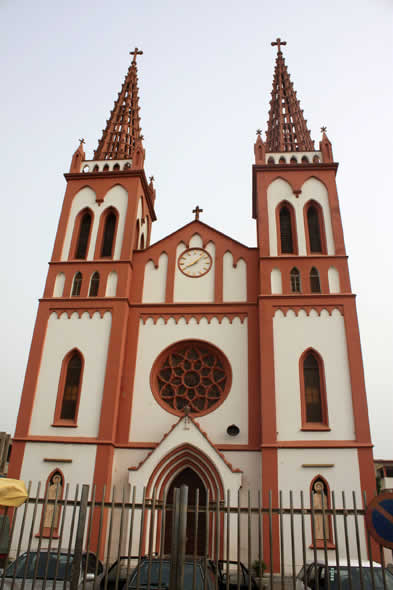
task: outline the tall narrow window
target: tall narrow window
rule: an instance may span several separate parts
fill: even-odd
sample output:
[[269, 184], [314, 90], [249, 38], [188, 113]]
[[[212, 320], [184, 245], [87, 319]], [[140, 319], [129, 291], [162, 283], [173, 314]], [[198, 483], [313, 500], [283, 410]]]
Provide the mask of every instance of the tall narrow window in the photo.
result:
[[101, 257], [111, 257], [113, 252], [114, 239], [115, 235], [116, 225], [117, 218], [115, 213], [112, 211], [107, 214], [105, 221], [105, 224], [103, 234], [101, 252]]
[[319, 293], [321, 292], [320, 279], [318, 270], [314, 267], [312, 267], [310, 273], [310, 289], [312, 293]]
[[307, 210], [307, 222], [308, 226], [309, 242], [310, 252], [315, 253], [322, 253], [322, 244], [320, 222], [317, 208], [313, 205], [310, 205]]
[[285, 205], [281, 207], [279, 215], [280, 231], [281, 253], [294, 253], [294, 243], [292, 227], [292, 223], [291, 212], [288, 206]]
[[87, 250], [89, 241], [91, 225], [92, 217], [90, 213], [86, 211], [83, 215], [80, 221], [79, 233], [75, 253], [75, 258], [80, 259], [85, 259], [87, 255]]
[[89, 296], [94, 297], [98, 295], [99, 284], [100, 280], [100, 276], [98, 272], [94, 272], [91, 278], [89, 292]]
[[294, 293], [301, 292], [301, 284], [300, 271], [295, 267], [291, 270], [290, 274], [291, 290]]
[[315, 423], [323, 423], [323, 411], [320, 370], [318, 361], [314, 354], [310, 351], [305, 357], [303, 361], [304, 389], [306, 422]]
[[82, 274], [81, 272], [77, 272], [74, 278], [73, 283], [72, 289], [71, 296], [79, 296], [80, 294], [82, 282]]
[[64, 387], [59, 418], [61, 420], [65, 420], [76, 421], [76, 415], [79, 398], [81, 380], [82, 366], [82, 358], [78, 351], [73, 352], [68, 361], [66, 369]]

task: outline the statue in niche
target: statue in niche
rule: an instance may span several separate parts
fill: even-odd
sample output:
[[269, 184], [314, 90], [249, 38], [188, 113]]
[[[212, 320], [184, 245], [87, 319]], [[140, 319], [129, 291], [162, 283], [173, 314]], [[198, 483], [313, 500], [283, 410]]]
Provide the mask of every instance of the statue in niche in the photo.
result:
[[[326, 510], [328, 506], [326, 487], [322, 480], [317, 480], [313, 485], [312, 491], [313, 499], [313, 504], [314, 510], [322, 510], [322, 506]], [[314, 512], [314, 518], [315, 540], [318, 541], [323, 541], [326, 535], [327, 540], [329, 537], [329, 527], [328, 518], [327, 514], [324, 515], [320, 512]], [[325, 534], [324, 536], [324, 526], [325, 528]]]
[[[60, 508], [58, 503], [55, 508], [55, 499], [59, 500], [62, 496], [63, 480], [61, 475], [59, 472], [55, 472], [52, 476], [49, 482], [48, 487], [48, 501], [44, 517], [43, 526], [45, 528], [51, 528], [53, 525], [53, 529], [57, 529], [59, 524]], [[55, 515], [54, 513], [55, 509], [56, 510]]]

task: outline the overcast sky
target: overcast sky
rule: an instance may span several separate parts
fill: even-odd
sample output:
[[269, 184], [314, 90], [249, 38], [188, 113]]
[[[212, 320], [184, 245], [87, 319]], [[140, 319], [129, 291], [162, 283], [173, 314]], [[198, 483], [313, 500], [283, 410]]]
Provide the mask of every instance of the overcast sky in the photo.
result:
[[353, 291], [356, 292], [370, 415], [376, 458], [393, 458], [393, 327], [392, 206], [393, 4], [391, 0], [268, 1], [186, 0], [102, 1], [0, 0], [1, 134], [0, 148], [2, 227], [0, 238], [3, 265], [1, 299], [0, 429], [13, 433], [38, 303], [42, 294], [65, 189], [64, 176], [80, 137], [86, 137], [87, 158], [91, 157], [130, 62], [128, 52], [138, 45], [145, 53], [138, 59], [142, 125], [146, 151], [145, 173], [156, 176], [158, 222], [153, 225], [153, 242], [190, 221], [195, 204], [204, 208], [202, 220], [249, 246], [256, 246], [255, 222], [251, 219], [251, 169], [256, 128], [266, 128], [276, 49], [269, 45], [278, 35], [289, 43], [283, 51], [314, 140], [318, 146], [321, 125], [326, 125], [339, 166], [337, 181]]

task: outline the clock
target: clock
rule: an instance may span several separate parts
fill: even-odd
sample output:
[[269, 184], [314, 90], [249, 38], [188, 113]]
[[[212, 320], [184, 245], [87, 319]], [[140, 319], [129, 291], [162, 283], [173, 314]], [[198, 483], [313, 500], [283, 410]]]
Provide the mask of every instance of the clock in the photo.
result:
[[205, 250], [201, 248], [188, 248], [178, 257], [178, 266], [181, 271], [184, 274], [189, 277], [196, 278], [205, 275], [210, 269], [212, 265], [212, 259], [210, 254]]

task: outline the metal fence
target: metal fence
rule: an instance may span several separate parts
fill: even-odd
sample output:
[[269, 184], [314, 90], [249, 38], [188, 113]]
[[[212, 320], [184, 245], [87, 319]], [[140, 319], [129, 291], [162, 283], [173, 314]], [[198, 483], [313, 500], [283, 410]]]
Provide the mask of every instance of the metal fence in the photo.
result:
[[393, 576], [385, 567], [386, 551], [370, 539], [364, 522], [365, 497], [360, 503], [354, 492], [348, 500], [344, 493], [332, 493], [317, 504], [312, 496], [306, 500], [302, 493], [279, 494], [274, 503], [271, 491], [265, 504], [259, 491], [232, 498], [228, 491], [224, 499], [212, 502], [205, 490], [202, 503], [199, 490], [191, 491], [185, 486], [175, 490], [171, 503], [136, 488], [112, 489], [110, 495], [86, 485], [77, 486], [71, 495], [70, 488], [43, 491], [40, 483], [35, 490], [29, 482], [27, 503], [14, 510], [5, 508], [0, 523], [0, 539], [10, 521], [8, 550], [0, 583], [0, 590], [32, 590], [39, 588], [119, 590], [123, 588], [179, 590], [255, 590], [259, 588], [303, 588], [341, 590], [393, 589]]

